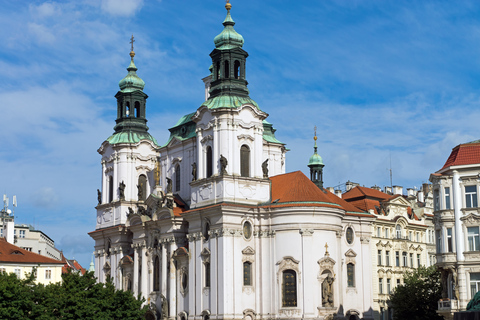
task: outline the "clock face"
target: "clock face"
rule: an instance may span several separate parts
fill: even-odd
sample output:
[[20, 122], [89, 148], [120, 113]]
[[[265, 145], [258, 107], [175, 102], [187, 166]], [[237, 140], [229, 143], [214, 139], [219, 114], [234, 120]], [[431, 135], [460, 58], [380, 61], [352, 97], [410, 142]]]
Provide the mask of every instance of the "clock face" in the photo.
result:
[[352, 244], [353, 242], [353, 229], [350, 227], [348, 227], [346, 231], [346, 239], [349, 244]]
[[250, 239], [252, 235], [252, 226], [250, 222], [246, 221], [243, 226], [243, 233], [246, 240]]

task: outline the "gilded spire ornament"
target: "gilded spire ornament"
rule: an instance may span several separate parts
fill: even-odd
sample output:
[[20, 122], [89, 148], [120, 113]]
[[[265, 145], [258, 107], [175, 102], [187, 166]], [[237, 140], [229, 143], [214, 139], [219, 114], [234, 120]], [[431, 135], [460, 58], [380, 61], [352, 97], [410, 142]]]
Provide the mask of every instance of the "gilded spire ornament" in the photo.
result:
[[228, 11], [231, 9], [232, 5], [231, 5], [229, 0], [226, 0], [226, 4], [225, 7], [227, 10]]
[[132, 59], [133, 62], [133, 57], [135, 56], [134, 47], [134, 42], [135, 42], [133, 34], [132, 35], [130, 39], [131, 49], [130, 55]]

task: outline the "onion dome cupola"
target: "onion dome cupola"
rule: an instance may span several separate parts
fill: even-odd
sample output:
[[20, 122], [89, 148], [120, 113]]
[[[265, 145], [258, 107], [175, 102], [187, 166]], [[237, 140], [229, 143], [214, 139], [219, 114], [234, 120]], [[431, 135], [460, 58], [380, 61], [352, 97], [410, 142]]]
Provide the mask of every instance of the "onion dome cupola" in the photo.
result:
[[322, 159], [320, 155], [318, 155], [317, 150], [317, 143], [316, 128], [315, 126], [314, 145], [314, 154], [310, 157], [309, 161], [308, 166], [310, 169], [311, 181], [315, 183], [319, 188], [323, 188], [323, 170], [324, 164]]
[[128, 73], [119, 83], [120, 92], [119, 90], [115, 96], [117, 100], [117, 115], [116, 124], [114, 128], [115, 132], [111, 137], [107, 139], [111, 144], [122, 143], [135, 143], [145, 139], [153, 141], [157, 145], [156, 140], [148, 133], [148, 129], [146, 115], [146, 100], [149, 96], [142, 91], [146, 83], [136, 74], [137, 68], [134, 62], [135, 53], [133, 49], [133, 42], [135, 41], [132, 34], [131, 43], [131, 50], [130, 54], [131, 60], [127, 69]]
[[244, 42], [243, 37], [234, 30], [235, 23], [231, 17], [230, 12], [232, 6], [228, 0], [225, 6], [227, 10], [227, 15], [223, 23], [224, 27], [223, 31], [213, 39], [216, 47], [210, 54], [213, 68], [212, 75], [212, 80], [210, 92], [210, 99], [225, 95], [243, 97], [248, 99], [249, 92], [247, 88], [248, 83], [245, 76], [245, 64], [248, 53], [242, 49]]

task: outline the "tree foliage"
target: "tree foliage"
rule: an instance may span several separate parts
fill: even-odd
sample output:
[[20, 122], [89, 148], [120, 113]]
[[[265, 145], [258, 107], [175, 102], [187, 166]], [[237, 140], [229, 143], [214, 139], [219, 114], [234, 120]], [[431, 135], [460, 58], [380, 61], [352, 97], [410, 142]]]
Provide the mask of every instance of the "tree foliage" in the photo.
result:
[[393, 315], [393, 320], [402, 320], [406, 319], [413, 320], [440, 320], [444, 318], [436, 313], [438, 300], [441, 298], [442, 287], [441, 289], [441, 273], [435, 266], [425, 267], [422, 266], [412, 271], [406, 271], [404, 275], [404, 284], [396, 287], [390, 297], [390, 301], [394, 310]]
[[116, 289], [110, 281], [105, 284], [96, 282], [93, 272], [88, 272], [83, 275], [75, 273], [62, 274], [63, 282], [45, 285], [34, 283], [34, 275], [29, 275], [24, 279], [18, 279], [15, 274], [0, 273], [0, 319], [36, 319], [40, 320], [63, 319], [140, 319], [144, 317], [147, 307], [142, 307], [144, 300], [133, 296], [131, 292]]

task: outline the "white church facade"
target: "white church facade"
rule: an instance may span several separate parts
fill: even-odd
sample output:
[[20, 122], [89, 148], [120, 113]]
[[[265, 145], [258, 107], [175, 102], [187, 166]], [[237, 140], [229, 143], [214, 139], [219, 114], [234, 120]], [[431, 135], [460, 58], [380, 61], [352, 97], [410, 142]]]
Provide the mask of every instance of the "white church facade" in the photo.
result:
[[127, 76], [119, 82], [120, 90], [116, 95], [118, 109], [114, 134], [102, 143], [98, 151], [102, 158], [102, 184], [98, 192], [96, 229], [89, 234], [95, 241], [95, 275], [102, 283], [110, 277], [117, 288], [141, 294], [150, 306], [150, 319], [373, 319], [373, 311], [371, 239], [374, 216], [355, 207], [323, 188], [322, 179], [323, 162], [316, 149], [309, 163], [311, 178], [298, 171], [285, 174], [286, 146], [277, 139], [272, 125], [266, 121], [268, 116], [249, 95], [245, 76], [247, 52], [243, 50], [244, 38], [233, 29], [234, 23], [230, 15], [231, 4], [227, 3], [227, 16], [223, 23], [224, 29], [215, 39], [215, 48], [210, 55], [212, 59], [211, 75], [204, 79], [207, 91], [206, 100], [200, 107], [182, 118], [171, 128], [169, 140], [162, 147], [148, 132], [146, 113], [146, 95], [143, 90], [145, 84], [136, 73], [133, 48]]

